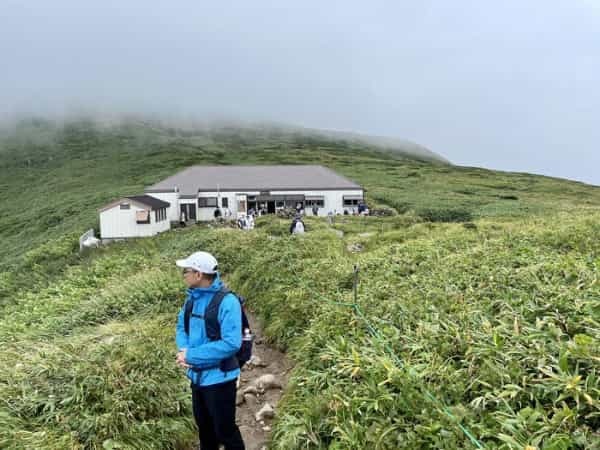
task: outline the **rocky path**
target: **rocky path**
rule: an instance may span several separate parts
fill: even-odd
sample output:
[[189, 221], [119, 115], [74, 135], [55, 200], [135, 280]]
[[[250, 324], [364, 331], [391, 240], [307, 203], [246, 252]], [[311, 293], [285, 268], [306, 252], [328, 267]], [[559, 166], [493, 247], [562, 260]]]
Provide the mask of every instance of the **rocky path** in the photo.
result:
[[277, 410], [277, 405], [287, 383], [292, 366], [285, 354], [265, 344], [263, 338], [261, 324], [252, 313], [246, 310], [255, 338], [252, 358], [242, 370], [237, 397], [237, 422], [244, 439], [246, 450], [262, 450], [267, 448], [273, 418]]
[[[278, 402], [287, 383], [292, 366], [285, 354], [265, 344], [263, 340], [262, 329], [258, 320], [252, 314], [248, 312], [249, 319], [255, 335], [255, 339], [252, 358], [242, 371], [238, 393], [237, 422], [244, 439], [247, 450], [260, 450], [265, 448], [270, 434], [272, 418], [276, 411]], [[256, 415], [261, 416], [258, 421]]]

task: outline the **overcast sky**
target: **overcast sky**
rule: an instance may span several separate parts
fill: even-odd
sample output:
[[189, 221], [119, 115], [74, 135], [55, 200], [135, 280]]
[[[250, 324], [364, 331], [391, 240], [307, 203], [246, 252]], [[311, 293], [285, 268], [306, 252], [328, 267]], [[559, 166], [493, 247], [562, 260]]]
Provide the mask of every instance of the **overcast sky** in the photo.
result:
[[600, 184], [600, 0], [461, 0], [321, 1], [303, 0], [244, 1], [52, 0], [0, 0], [0, 117], [20, 113], [59, 113], [84, 106], [109, 112], [128, 111], [280, 121], [303, 126], [389, 136], [413, 140], [459, 164], [546, 174]]

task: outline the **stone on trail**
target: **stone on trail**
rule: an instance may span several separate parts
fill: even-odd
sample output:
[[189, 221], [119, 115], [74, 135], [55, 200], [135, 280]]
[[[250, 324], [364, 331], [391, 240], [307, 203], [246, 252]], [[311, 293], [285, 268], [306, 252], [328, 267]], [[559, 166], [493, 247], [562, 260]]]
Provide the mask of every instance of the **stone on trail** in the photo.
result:
[[249, 386], [243, 390], [242, 393], [243, 395], [250, 394], [258, 395], [258, 389], [255, 387], [257, 386]]
[[267, 365], [268, 364], [264, 363], [260, 357], [256, 355], [253, 355], [247, 364], [250, 367], [266, 367]]
[[251, 384], [256, 387], [259, 392], [263, 392], [270, 389], [282, 388], [281, 382], [272, 374], [265, 374], [260, 377]]
[[272, 406], [268, 403], [264, 403], [266, 404], [256, 413], [255, 417], [256, 421], [261, 421], [265, 419], [269, 419], [274, 417], [275, 413], [275, 411]]

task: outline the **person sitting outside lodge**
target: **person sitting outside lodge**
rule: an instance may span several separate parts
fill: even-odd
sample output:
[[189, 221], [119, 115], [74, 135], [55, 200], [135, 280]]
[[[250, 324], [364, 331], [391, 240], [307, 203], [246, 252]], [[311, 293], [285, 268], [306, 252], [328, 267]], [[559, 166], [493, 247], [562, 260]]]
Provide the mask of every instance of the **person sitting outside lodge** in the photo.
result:
[[305, 233], [305, 226], [303, 221], [302, 220], [300, 215], [297, 215], [292, 222], [290, 228], [290, 234], [301, 234]]
[[247, 219], [245, 215], [241, 215], [238, 219], [237, 223], [239, 228], [243, 230], [245, 230], [247, 227]]
[[181, 227], [185, 227], [186, 225], [186, 215], [185, 211], [181, 211], [180, 218], [180, 225]]

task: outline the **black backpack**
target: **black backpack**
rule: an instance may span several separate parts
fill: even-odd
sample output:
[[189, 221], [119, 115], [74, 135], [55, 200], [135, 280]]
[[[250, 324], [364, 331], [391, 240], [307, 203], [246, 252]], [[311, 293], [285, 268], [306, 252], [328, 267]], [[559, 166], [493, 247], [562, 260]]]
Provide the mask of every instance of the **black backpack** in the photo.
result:
[[223, 371], [230, 371], [238, 368], [242, 368], [245, 363], [250, 360], [252, 353], [252, 348], [253, 340], [252, 335], [248, 336], [244, 336], [244, 330], [251, 330], [248, 319], [245, 313], [244, 306], [245, 299], [238, 295], [227, 289], [223, 289], [215, 293], [215, 294], [207, 306], [204, 315], [193, 313], [193, 307], [194, 303], [191, 299], [187, 301], [184, 307], [184, 325], [185, 333], [189, 335], [190, 318], [195, 317], [204, 319], [206, 334], [210, 341], [218, 340], [221, 338], [220, 327], [218, 320], [218, 312], [223, 299], [226, 295], [230, 293], [234, 294], [240, 303], [242, 318], [242, 343], [239, 351], [233, 356], [222, 361], [217, 365], [200, 369], [191, 368], [193, 371], [200, 372], [207, 369], [219, 368]]

